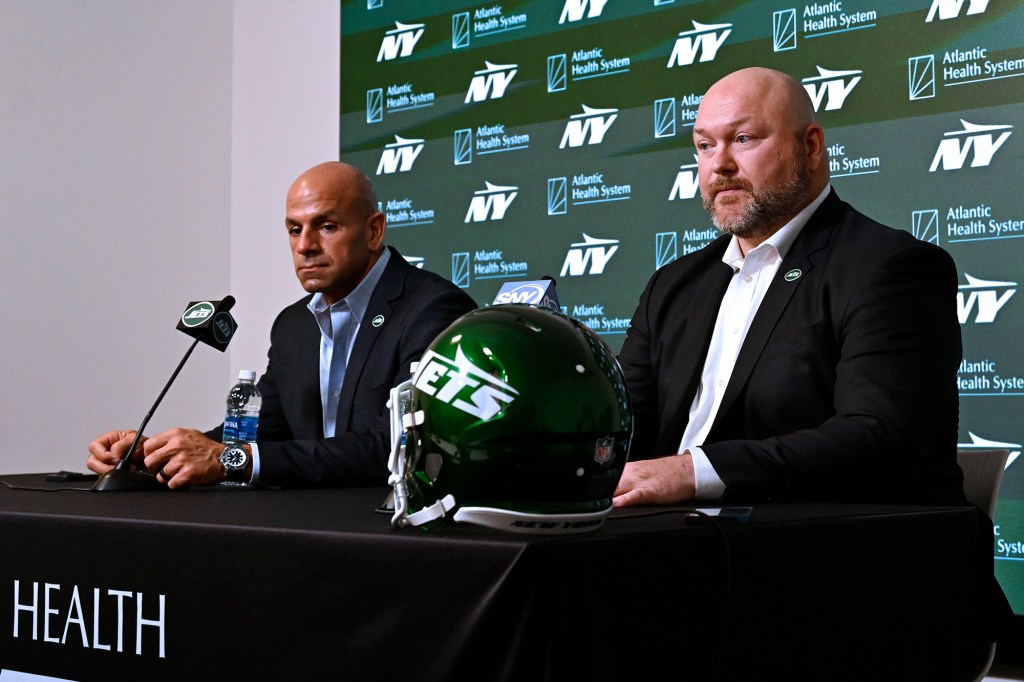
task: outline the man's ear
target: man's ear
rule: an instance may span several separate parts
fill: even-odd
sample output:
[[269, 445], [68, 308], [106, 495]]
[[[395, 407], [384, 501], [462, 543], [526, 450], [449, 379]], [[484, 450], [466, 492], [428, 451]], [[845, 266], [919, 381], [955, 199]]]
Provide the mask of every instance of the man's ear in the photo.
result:
[[818, 123], [811, 123], [804, 129], [804, 141], [807, 157], [808, 168], [812, 170], [817, 170], [822, 163], [827, 163], [827, 156], [824, 144], [824, 130]]
[[368, 217], [366, 222], [369, 229], [369, 246], [371, 251], [378, 252], [383, 248], [383, 239], [386, 228], [386, 220], [384, 214], [380, 212], [375, 212]]

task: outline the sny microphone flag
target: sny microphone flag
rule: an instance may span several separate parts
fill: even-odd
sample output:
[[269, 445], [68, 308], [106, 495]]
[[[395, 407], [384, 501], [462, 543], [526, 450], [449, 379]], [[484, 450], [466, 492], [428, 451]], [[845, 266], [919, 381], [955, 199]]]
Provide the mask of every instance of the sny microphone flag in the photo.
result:
[[492, 304], [519, 303], [532, 304], [560, 311], [560, 306], [555, 289], [555, 280], [549, 276], [539, 280], [534, 280], [522, 282], [508, 282], [502, 285]]

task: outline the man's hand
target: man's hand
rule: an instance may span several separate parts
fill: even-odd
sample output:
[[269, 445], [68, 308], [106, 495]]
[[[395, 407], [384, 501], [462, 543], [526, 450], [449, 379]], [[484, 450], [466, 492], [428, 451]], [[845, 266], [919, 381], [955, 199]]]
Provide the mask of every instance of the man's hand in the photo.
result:
[[[136, 435], [136, 430], [114, 430], [100, 436], [89, 444], [88, 448], [90, 455], [86, 463], [87, 467], [92, 471], [101, 475], [112, 469], [121, 461]], [[132, 463], [141, 466], [143, 457], [143, 445], [146, 439], [143, 435], [131, 456]]]
[[657, 459], [627, 462], [615, 492], [613, 506], [618, 507], [642, 505], [657, 505], [674, 504], [693, 500], [695, 493], [694, 466], [689, 451], [680, 455], [672, 455]]
[[175, 428], [168, 430], [149, 438], [144, 447], [146, 469], [157, 473], [158, 479], [172, 489], [194, 485], [205, 486], [217, 484], [226, 479], [226, 470], [219, 460], [219, 456], [223, 451], [225, 446], [206, 437], [203, 433], [196, 430]]

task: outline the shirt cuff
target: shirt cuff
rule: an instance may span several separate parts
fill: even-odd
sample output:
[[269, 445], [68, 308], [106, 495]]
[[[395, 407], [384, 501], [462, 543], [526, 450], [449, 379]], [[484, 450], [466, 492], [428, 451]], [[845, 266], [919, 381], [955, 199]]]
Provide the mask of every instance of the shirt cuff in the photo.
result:
[[258, 446], [256, 442], [250, 442], [249, 444], [251, 449], [253, 470], [252, 477], [249, 483], [251, 485], [257, 485], [259, 481], [260, 462]]
[[695, 500], [718, 501], [724, 494], [726, 486], [717, 473], [702, 449], [697, 447], [686, 449], [690, 454], [694, 469], [695, 489]]

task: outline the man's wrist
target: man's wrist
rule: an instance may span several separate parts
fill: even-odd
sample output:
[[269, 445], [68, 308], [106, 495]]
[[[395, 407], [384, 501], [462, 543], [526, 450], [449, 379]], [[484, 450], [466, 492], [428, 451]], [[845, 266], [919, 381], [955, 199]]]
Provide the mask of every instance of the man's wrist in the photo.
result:
[[253, 464], [253, 455], [251, 446], [247, 443], [234, 443], [225, 447], [218, 458], [222, 469], [221, 483], [232, 485], [246, 485], [252, 480]]

